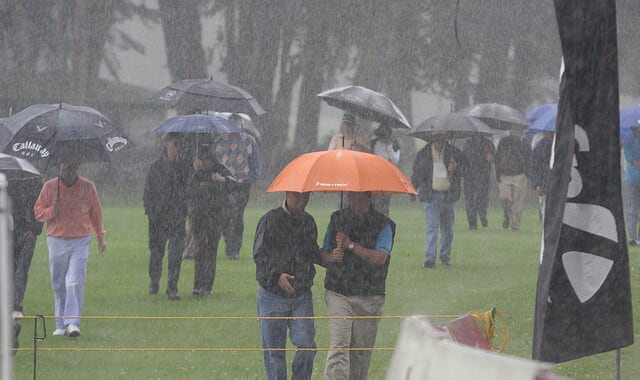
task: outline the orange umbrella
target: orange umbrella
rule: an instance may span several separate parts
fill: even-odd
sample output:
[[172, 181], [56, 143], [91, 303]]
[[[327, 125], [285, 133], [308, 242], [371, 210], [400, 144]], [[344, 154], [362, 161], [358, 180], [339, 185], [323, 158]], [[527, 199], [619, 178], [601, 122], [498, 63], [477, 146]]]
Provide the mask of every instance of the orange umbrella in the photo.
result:
[[380, 156], [356, 151], [339, 149], [341, 150], [322, 151], [303, 154], [292, 161], [280, 172], [268, 188], [267, 192], [289, 191], [302, 192], [331, 192], [352, 191], [359, 192], [370, 191], [378, 193], [400, 193], [417, 194], [415, 188], [403, 173], [393, 164]]

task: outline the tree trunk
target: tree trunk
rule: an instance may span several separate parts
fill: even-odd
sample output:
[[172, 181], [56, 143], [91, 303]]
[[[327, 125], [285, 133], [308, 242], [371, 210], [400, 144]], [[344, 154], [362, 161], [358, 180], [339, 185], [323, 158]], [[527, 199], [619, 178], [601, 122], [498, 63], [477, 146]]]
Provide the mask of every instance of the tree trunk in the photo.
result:
[[207, 78], [206, 63], [204, 52], [202, 45], [202, 30], [199, 10], [197, 1], [183, 1], [179, 2], [168, 0], [159, 0], [159, 6], [164, 34], [168, 67], [173, 81], [192, 78]]

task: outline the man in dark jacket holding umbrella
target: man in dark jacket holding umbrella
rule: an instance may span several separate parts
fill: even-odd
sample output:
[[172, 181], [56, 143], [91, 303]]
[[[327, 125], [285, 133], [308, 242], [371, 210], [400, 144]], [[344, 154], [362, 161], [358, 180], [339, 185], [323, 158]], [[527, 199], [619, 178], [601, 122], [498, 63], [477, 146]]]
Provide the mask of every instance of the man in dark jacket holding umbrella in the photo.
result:
[[440, 230], [441, 236], [440, 259], [443, 265], [449, 266], [454, 232], [454, 212], [455, 202], [460, 198], [461, 188], [461, 178], [465, 167], [466, 161], [461, 151], [446, 141], [443, 135], [436, 134], [432, 138], [431, 142], [418, 152], [413, 167], [412, 182], [419, 192], [419, 199], [423, 205], [426, 219], [425, 242], [426, 246], [424, 268], [434, 268], [436, 259], [438, 231]]
[[267, 379], [272, 380], [287, 379], [286, 353], [284, 349], [286, 345], [287, 329], [289, 329], [292, 343], [301, 350], [296, 351], [292, 365], [292, 379], [310, 379], [313, 371], [313, 362], [316, 354], [315, 331], [314, 321], [310, 318], [290, 319], [262, 319], [266, 317], [313, 317], [314, 313], [311, 289], [315, 275], [314, 263], [320, 263], [321, 259], [317, 242], [317, 226], [312, 216], [304, 211], [311, 193], [287, 192], [282, 206], [271, 210], [260, 218], [255, 235], [253, 255], [256, 266], [256, 279], [259, 285], [257, 304], [263, 351], [263, 356]]
[[165, 150], [162, 156], [152, 163], [145, 180], [143, 199], [145, 211], [149, 221], [149, 245], [150, 255], [148, 271], [150, 277], [149, 294], [157, 294], [162, 270], [162, 263], [165, 252], [165, 247], [168, 241], [168, 278], [166, 294], [170, 300], [180, 300], [177, 286], [179, 277], [186, 233], [185, 226], [187, 211], [187, 190], [186, 185], [188, 168], [180, 158], [182, 147], [182, 139], [178, 133], [168, 133], [164, 136]]

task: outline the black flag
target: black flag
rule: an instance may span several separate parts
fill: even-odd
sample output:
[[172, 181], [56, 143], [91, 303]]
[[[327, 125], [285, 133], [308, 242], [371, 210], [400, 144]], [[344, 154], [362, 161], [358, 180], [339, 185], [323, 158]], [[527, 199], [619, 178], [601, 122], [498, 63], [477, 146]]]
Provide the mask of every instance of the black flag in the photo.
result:
[[537, 288], [533, 348], [533, 359], [554, 362], [562, 362], [631, 345], [633, 341], [633, 330], [628, 257], [621, 194], [618, 81], [615, 0], [554, 0], [565, 68], [561, 80], [555, 141], [545, 214], [543, 248]]

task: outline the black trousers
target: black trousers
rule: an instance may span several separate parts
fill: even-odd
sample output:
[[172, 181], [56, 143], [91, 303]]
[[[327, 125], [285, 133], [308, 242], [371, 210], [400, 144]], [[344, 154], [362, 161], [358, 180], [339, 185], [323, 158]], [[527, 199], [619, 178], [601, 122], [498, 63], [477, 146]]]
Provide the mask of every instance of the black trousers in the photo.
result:
[[238, 257], [242, 245], [244, 226], [244, 211], [248, 202], [250, 194], [250, 184], [227, 184], [227, 191], [225, 195], [226, 201], [222, 210], [222, 217], [224, 222], [222, 224], [222, 232], [225, 242], [225, 253], [227, 257]]
[[193, 238], [195, 239], [194, 264], [194, 290], [202, 291], [207, 293], [211, 293], [215, 277], [217, 262], [217, 251], [222, 232], [221, 216], [218, 210], [205, 214], [197, 213], [191, 216], [191, 227], [193, 230]]
[[182, 261], [182, 254], [184, 247], [186, 234], [185, 225], [186, 217], [182, 217], [178, 219], [165, 220], [161, 218], [149, 218], [149, 244], [150, 256], [148, 270], [150, 280], [152, 284], [159, 284], [162, 273], [162, 264], [165, 251], [168, 244], [168, 272], [167, 291], [172, 292], [177, 291], [177, 284], [179, 279], [180, 269]]
[[489, 173], [478, 172], [475, 176], [469, 176], [464, 178], [464, 191], [466, 211], [469, 227], [477, 227], [478, 216], [483, 224], [486, 224], [487, 218], [489, 183]]

